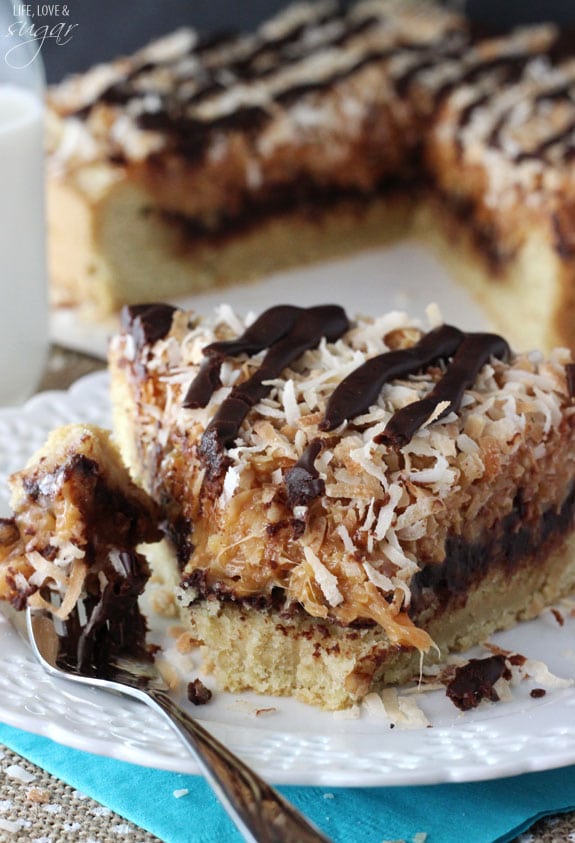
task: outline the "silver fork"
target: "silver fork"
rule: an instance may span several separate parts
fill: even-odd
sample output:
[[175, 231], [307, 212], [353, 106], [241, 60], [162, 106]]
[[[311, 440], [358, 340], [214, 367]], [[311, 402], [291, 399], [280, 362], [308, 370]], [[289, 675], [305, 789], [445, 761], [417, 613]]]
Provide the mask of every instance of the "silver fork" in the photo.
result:
[[133, 697], [145, 703], [163, 716], [186, 744], [221, 803], [245, 839], [254, 843], [330, 843], [329, 839], [306, 819], [273, 788], [264, 781], [175, 703], [169, 695], [167, 687], [153, 663], [137, 658], [126, 658], [85, 671], [71, 654], [72, 648], [66, 645], [67, 635], [58, 633], [53, 616], [47, 612], [27, 608], [27, 630], [34, 654], [47, 672], [59, 678]]

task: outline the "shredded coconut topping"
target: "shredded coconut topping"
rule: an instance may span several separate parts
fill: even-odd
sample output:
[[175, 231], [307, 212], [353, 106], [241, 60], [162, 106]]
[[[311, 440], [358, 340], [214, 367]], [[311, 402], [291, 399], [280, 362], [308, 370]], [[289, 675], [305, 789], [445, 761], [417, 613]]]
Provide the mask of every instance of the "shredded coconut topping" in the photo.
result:
[[[318, 429], [327, 403], [339, 381], [368, 359], [389, 349], [384, 338], [393, 330], [412, 344], [428, 327], [397, 312], [382, 319], [358, 318], [347, 333], [334, 343], [322, 341], [273, 381], [269, 395], [250, 411], [227, 455], [229, 464], [214, 502], [203, 484], [204, 470], [195, 458], [178, 467], [187, 489], [171, 488], [168, 482], [180, 453], [191, 453], [190, 443], [197, 442], [230, 388], [216, 390], [205, 409], [182, 409], [183, 393], [197, 372], [202, 348], [212, 341], [233, 338], [244, 331], [246, 323], [227, 309], [201, 321], [193, 314], [176, 316], [170, 336], [142, 352], [150, 381], [135, 374], [144, 408], [138, 437], [144, 466], [146, 453], [157, 454], [157, 441], [164, 443], [159, 475], [169, 479], [161, 493], [177, 500], [184, 517], [194, 523], [194, 546], [186, 571], [206, 570], [210, 583], [225, 583], [239, 598], [268, 593], [276, 586], [313, 616], [333, 618], [346, 625], [359, 618], [381, 624], [393, 641], [405, 641], [426, 650], [430, 643], [426, 634], [414, 628], [405, 610], [410, 603], [412, 580], [423, 566], [443, 561], [446, 541], [457, 517], [464, 526], [458, 527], [470, 541], [492, 530], [494, 521], [512, 510], [516, 486], [503, 475], [500, 500], [490, 501], [489, 485], [506, 465], [534, 465], [551, 458], [548, 444], [566, 435], [571, 427], [564, 350], [553, 353], [548, 360], [529, 354], [517, 355], [508, 363], [492, 359], [465, 394], [459, 413], [430, 420], [403, 449], [394, 450], [373, 440], [396, 410], [428, 393], [442, 373], [439, 366], [387, 385], [366, 413], [327, 433]], [[314, 464], [326, 493], [294, 512], [286, 511], [280, 480], [314, 439], [320, 439], [323, 447]], [[258, 369], [260, 356], [228, 358], [226, 379], [237, 383]], [[130, 339], [115, 338], [113, 354], [121, 356]], [[554, 505], [545, 489], [541, 505]], [[557, 472], [569, 472], [569, 457]], [[175, 341], [179, 354], [167, 353]], [[173, 379], [175, 370], [188, 376]], [[156, 478], [145, 478], [153, 487]]]

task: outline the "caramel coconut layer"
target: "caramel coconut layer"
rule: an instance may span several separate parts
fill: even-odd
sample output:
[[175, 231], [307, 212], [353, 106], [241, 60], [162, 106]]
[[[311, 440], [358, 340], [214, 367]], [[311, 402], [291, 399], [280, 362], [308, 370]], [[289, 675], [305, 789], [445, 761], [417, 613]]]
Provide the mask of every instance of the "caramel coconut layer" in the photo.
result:
[[[401, 313], [351, 321], [339, 307], [302, 308], [279, 306], [246, 323], [224, 305], [209, 320], [161, 304], [125, 310], [123, 333], [111, 342], [111, 361], [116, 427], [122, 450], [136, 477], [163, 507], [182, 569], [181, 590], [183, 613], [208, 646], [212, 665], [224, 685], [295, 694], [326, 707], [339, 707], [361, 697], [373, 683], [398, 679], [417, 668], [417, 653], [468, 645], [496, 628], [533, 613], [574, 583], [564, 547], [573, 523], [574, 434], [571, 354], [558, 349], [546, 360], [538, 353], [514, 354], [502, 338], [492, 334], [466, 334], [452, 326], [433, 324], [426, 328]], [[293, 663], [293, 674], [274, 684], [273, 664], [266, 675], [238, 664], [247, 655], [247, 638]], [[310, 647], [334, 681], [302, 678], [303, 662], [314, 660]], [[234, 669], [223, 666], [223, 649]]]

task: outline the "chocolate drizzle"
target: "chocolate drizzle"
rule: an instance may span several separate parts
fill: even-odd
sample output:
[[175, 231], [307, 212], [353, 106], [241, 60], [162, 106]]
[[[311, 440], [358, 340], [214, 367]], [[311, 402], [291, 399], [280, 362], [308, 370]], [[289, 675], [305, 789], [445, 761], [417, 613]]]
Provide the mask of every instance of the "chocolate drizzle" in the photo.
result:
[[368, 360], [340, 383], [328, 401], [320, 429], [326, 431], [332, 430], [341, 424], [367, 411], [376, 401], [384, 385], [394, 379], [414, 374], [435, 362], [449, 357], [454, 354], [464, 338], [463, 332], [456, 328], [448, 325], [444, 325], [427, 333], [414, 347], [386, 352]]
[[332, 343], [350, 328], [347, 316], [341, 307], [334, 305], [323, 305], [306, 309], [288, 306], [280, 306], [264, 313], [244, 335], [230, 345], [215, 344], [217, 354], [229, 349], [236, 353], [248, 349], [260, 349], [263, 342], [269, 348], [259, 369], [250, 377], [233, 388], [230, 394], [223, 402], [205, 430], [199, 445], [199, 454], [207, 470], [208, 478], [213, 479], [221, 475], [229, 463], [224, 451], [234, 443], [242, 423], [252, 408], [270, 392], [271, 387], [267, 382], [278, 377], [282, 371], [298, 359], [306, 350], [316, 347], [323, 336]]
[[404, 446], [436, 411], [436, 420], [443, 418], [451, 412], [457, 412], [466, 389], [472, 386], [481, 368], [493, 357], [507, 359], [510, 353], [509, 347], [505, 340], [498, 335], [485, 333], [471, 333], [465, 335], [444, 375], [428, 396], [397, 411], [388, 423], [383, 433], [376, 437], [375, 441], [397, 448]]
[[184, 408], [199, 408], [207, 405], [215, 389], [221, 385], [219, 375], [221, 364], [226, 356], [236, 357], [243, 354], [254, 355], [272, 346], [288, 334], [302, 314], [302, 308], [289, 305], [278, 305], [267, 310], [237, 339], [211, 343], [202, 350], [207, 359], [202, 365], [198, 374], [187, 391], [183, 404]]
[[340, 383], [328, 402], [323, 420], [320, 424], [320, 430], [330, 430], [368, 410], [376, 401], [384, 385], [393, 379], [415, 374], [432, 364], [455, 355], [445, 374], [428, 396], [396, 412], [381, 435], [374, 440], [396, 448], [407, 444], [420, 427], [429, 419], [440, 404], [447, 405], [439, 412], [438, 419], [458, 410], [465, 390], [473, 384], [479, 371], [492, 356], [507, 358], [510, 352], [507, 344], [499, 335], [479, 333], [465, 334], [454, 326], [444, 325], [425, 335], [414, 347], [391, 351], [370, 359]]
[[176, 308], [167, 304], [155, 303], [130, 306], [123, 307], [121, 314], [121, 325], [123, 330], [131, 334], [137, 350], [141, 351], [146, 345], [151, 345], [163, 338], [169, 333]]
[[286, 472], [284, 477], [287, 493], [287, 503], [292, 509], [296, 506], [306, 506], [314, 499], [324, 494], [325, 490], [325, 483], [320, 477], [314, 463], [322, 448], [322, 443], [320, 439], [314, 439], [305, 450], [300, 459], [293, 467]]
[[[224, 358], [258, 354], [267, 349], [261, 364], [252, 375], [235, 386], [221, 404], [205, 430], [198, 446], [199, 456], [206, 468], [208, 480], [220, 479], [230, 462], [225, 452], [236, 440], [242, 423], [252, 408], [271, 391], [270, 383], [306, 351], [317, 346], [322, 338], [332, 343], [348, 330], [350, 324], [344, 310], [336, 305], [324, 305], [306, 308], [289, 305], [278, 305], [267, 310], [238, 338], [210, 343], [203, 350], [205, 359], [185, 395], [182, 406], [188, 410], [206, 407], [216, 389], [221, 386], [220, 371]], [[431, 420], [439, 420], [459, 410], [465, 390], [472, 386], [482, 368], [493, 357], [507, 360], [511, 353], [507, 342], [499, 335], [488, 333], [465, 333], [452, 325], [443, 325], [425, 334], [413, 347], [388, 351], [370, 359], [341, 381], [329, 400], [318, 429], [330, 431], [366, 412], [376, 403], [383, 387], [392, 380], [418, 374], [434, 364], [445, 363], [445, 371], [427, 396], [396, 411], [382, 433], [374, 438], [374, 442], [398, 449], [407, 444], [421, 427]], [[290, 506], [306, 505], [324, 492], [324, 484], [313, 464], [322, 447], [321, 439], [315, 439], [308, 446], [297, 463], [286, 472], [287, 501]], [[124, 327], [134, 335], [138, 349], [166, 335], [172, 322], [174, 309], [165, 305], [144, 305], [125, 309], [123, 316]], [[567, 368], [566, 375], [571, 385], [571, 371]]]

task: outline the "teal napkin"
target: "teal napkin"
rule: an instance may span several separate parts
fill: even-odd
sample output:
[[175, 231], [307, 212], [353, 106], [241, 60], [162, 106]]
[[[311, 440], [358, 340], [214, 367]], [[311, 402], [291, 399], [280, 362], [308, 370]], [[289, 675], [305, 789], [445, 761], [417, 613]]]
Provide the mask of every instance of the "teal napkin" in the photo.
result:
[[[283, 794], [337, 843], [381, 843], [388, 840], [404, 840], [410, 843], [418, 832], [427, 832], [427, 843], [503, 843], [510, 840], [543, 815], [575, 809], [575, 770], [574, 766], [551, 771], [477, 783], [406, 787], [366, 788], [279, 787]], [[241, 839], [203, 779], [199, 777], [145, 768], [67, 748], [50, 740], [0, 724], [0, 742], [107, 807], [168, 843], [237, 843]], [[173, 791], [188, 790], [185, 796], [177, 799]]]

